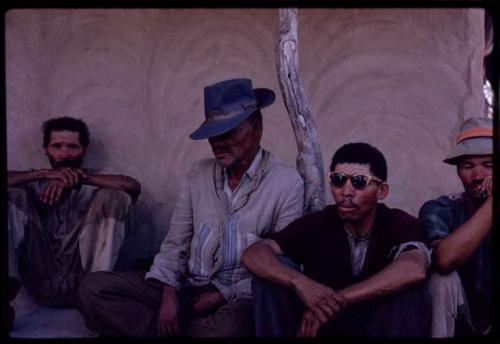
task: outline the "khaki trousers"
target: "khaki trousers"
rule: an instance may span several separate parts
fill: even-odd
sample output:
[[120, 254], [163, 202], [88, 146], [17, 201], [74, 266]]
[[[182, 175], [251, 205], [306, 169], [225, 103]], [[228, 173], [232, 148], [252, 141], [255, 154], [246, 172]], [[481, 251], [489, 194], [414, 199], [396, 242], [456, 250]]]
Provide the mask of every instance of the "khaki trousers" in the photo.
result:
[[131, 197], [124, 192], [105, 188], [92, 190], [93, 194], [88, 205], [80, 202], [78, 192], [73, 197], [79, 209], [68, 209], [81, 212], [81, 220], [68, 231], [56, 250], [52, 243], [51, 228], [44, 228], [41, 223], [46, 223], [38, 212], [38, 206], [23, 188], [8, 188], [8, 225], [9, 247], [9, 275], [21, 279], [29, 295], [39, 302], [48, 306], [71, 306], [79, 282], [83, 274], [93, 271], [111, 271], [116, 263], [128, 227], [128, 215], [131, 205]]

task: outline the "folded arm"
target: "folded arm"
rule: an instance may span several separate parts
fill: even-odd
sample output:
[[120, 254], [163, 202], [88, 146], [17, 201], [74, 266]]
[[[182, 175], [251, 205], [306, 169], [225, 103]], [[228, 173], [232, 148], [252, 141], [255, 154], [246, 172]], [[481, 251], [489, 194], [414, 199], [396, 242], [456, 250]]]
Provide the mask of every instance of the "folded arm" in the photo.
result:
[[433, 241], [432, 245], [434, 248], [434, 261], [437, 268], [440, 272], [446, 274], [455, 270], [468, 260], [477, 249], [492, 227], [493, 213], [493, 199], [490, 195], [483, 204], [468, 221], [464, 223], [444, 239]]
[[300, 272], [283, 264], [278, 260], [277, 255], [284, 255], [278, 244], [274, 240], [266, 239], [258, 242], [250, 246], [243, 255], [241, 261], [246, 268], [255, 275], [259, 277], [290, 288], [294, 290], [307, 308], [311, 310], [322, 322], [334, 319], [345, 305], [345, 301], [342, 296], [331, 288], [313, 280]]
[[132, 177], [121, 175], [107, 175], [91, 174], [81, 169], [68, 167], [56, 169], [41, 169], [29, 171], [8, 171], [7, 177], [9, 187], [13, 187], [39, 180], [45, 180], [49, 181], [49, 185], [41, 197], [43, 201], [51, 204], [59, 199], [64, 189], [75, 187], [82, 184], [94, 185], [99, 187], [110, 188], [123, 191], [129, 194], [135, 203], [141, 191], [141, 186], [139, 182]]
[[426, 255], [418, 249], [412, 249], [407, 251], [402, 252], [398, 258], [393, 261], [382, 270], [368, 278], [358, 283], [349, 286], [339, 291], [345, 298], [347, 304], [351, 304], [379, 297], [397, 292], [425, 280], [428, 263]]

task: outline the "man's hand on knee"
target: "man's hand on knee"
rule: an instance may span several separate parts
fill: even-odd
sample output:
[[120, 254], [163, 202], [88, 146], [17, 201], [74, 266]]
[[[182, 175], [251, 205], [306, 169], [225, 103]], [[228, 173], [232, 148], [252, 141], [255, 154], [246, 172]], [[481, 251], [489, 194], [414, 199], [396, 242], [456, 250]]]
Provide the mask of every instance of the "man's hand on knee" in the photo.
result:
[[161, 304], [158, 314], [157, 319], [157, 332], [159, 336], [180, 336], [180, 324], [179, 317], [180, 309], [176, 290], [172, 287], [168, 286], [164, 286]]
[[192, 314], [198, 316], [206, 314], [216, 309], [225, 303], [225, 300], [221, 293], [217, 290], [218, 291], [211, 291], [202, 293], [196, 296], [192, 301], [191, 306], [191, 310]]
[[295, 282], [295, 289], [299, 297], [307, 308], [312, 311], [317, 318], [322, 322], [334, 319], [346, 305], [346, 301], [343, 294], [332, 289], [305, 276], [299, 281]]
[[310, 309], [306, 309], [303, 314], [297, 335], [297, 337], [316, 337], [318, 331], [321, 327], [327, 321], [321, 321]]
[[66, 187], [64, 183], [62, 181], [58, 180], [51, 180], [43, 191], [40, 196], [40, 201], [43, 203], [51, 205], [57, 203], [60, 199]]

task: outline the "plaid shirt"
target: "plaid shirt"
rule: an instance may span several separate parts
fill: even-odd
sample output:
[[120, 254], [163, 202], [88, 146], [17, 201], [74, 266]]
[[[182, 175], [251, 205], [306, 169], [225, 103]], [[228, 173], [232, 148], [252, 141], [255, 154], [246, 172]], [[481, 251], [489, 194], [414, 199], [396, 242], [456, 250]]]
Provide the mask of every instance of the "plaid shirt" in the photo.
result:
[[303, 214], [303, 181], [295, 169], [277, 162], [268, 151], [263, 150], [258, 166], [247, 173], [240, 183], [231, 202], [224, 191], [224, 171], [214, 158], [195, 163], [181, 186], [181, 192], [170, 223], [170, 228], [150, 269], [145, 278], [153, 278], [179, 289], [188, 285], [200, 286], [210, 283], [217, 287], [227, 301], [232, 301], [242, 298], [251, 298], [251, 276], [241, 264], [240, 259], [243, 252], [249, 245], [270, 234], [283, 228], [290, 222]]
[[[457, 270], [461, 278], [471, 312], [473, 323], [476, 318], [491, 319], [490, 307], [491, 305], [492, 285], [491, 286], [492, 271], [491, 231], [490, 234], [485, 238], [469, 260], [466, 262]], [[466, 205], [465, 193], [459, 193], [440, 197], [425, 203], [420, 210], [419, 217], [425, 228], [427, 237], [429, 241], [445, 238], [469, 219], [473, 214]]]

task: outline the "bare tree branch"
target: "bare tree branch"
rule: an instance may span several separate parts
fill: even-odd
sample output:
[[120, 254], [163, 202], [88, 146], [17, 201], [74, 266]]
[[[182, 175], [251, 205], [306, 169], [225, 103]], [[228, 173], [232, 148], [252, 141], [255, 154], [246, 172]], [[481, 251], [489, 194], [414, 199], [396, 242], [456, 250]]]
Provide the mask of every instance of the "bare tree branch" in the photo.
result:
[[298, 59], [297, 16], [297, 9], [284, 8], [279, 10], [279, 34], [277, 48], [277, 57], [276, 61], [279, 83], [288, 113], [293, 127], [298, 149], [297, 168], [305, 183], [305, 212], [317, 211], [323, 209], [325, 205], [325, 189], [323, 171], [323, 163], [317, 131], [312, 114], [309, 108], [302, 81], [299, 74]]

